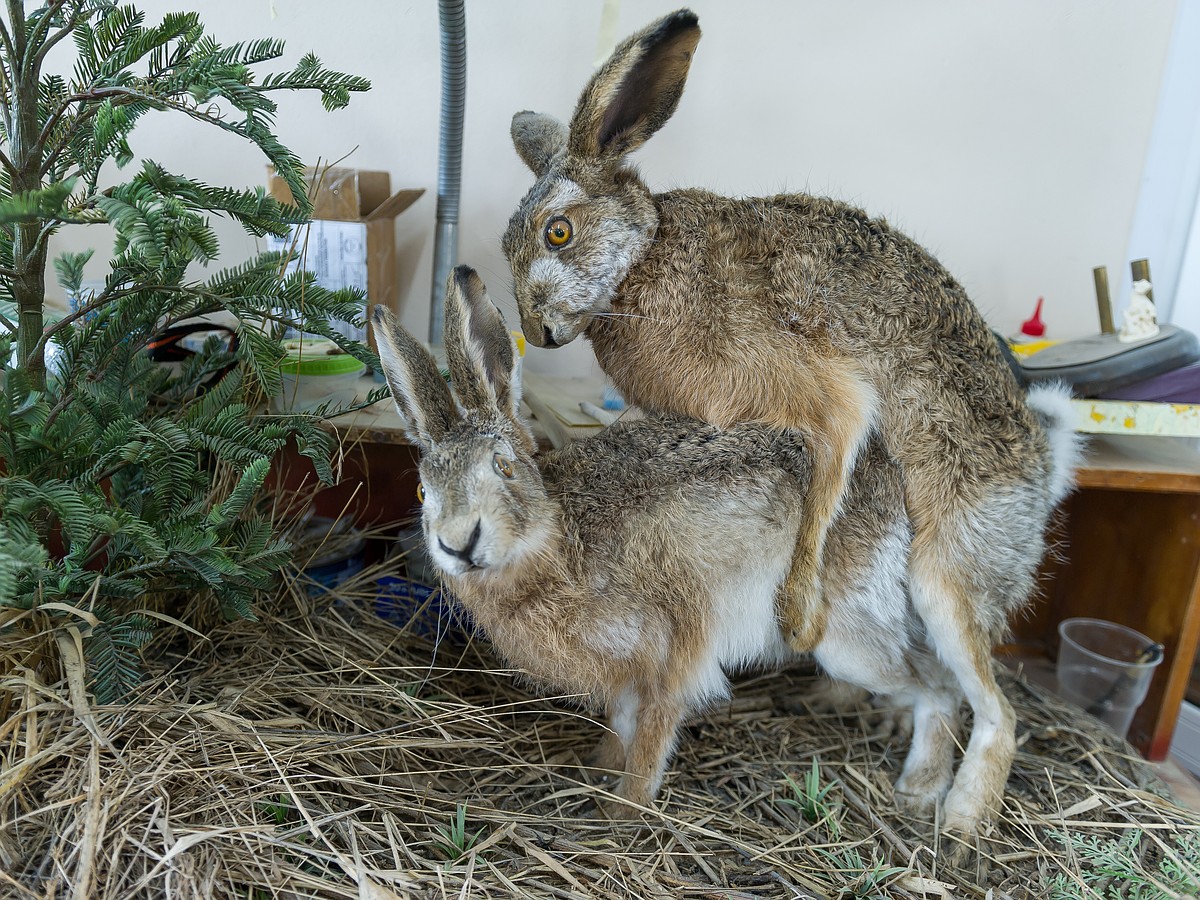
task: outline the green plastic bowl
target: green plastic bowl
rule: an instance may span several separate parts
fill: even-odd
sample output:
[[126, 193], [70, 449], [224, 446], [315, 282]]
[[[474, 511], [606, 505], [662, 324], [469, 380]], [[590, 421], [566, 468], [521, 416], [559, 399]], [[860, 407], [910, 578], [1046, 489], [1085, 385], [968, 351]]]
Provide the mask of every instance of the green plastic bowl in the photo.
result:
[[351, 405], [358, 401], [362, 382], [361, 377], [366, 368], [365, 364], [343, 352], [331, 341], [323, 339], [297, 339], [284, 342], [288, 353], [280, 368], [281, 393], [272, 401], [278, 411], [307, 412], [326, 406], [331, 409]]
[[280, 368], [281, 372], [294, 375], [307, 376], [341, 376], [351, 374], [361, 374], [366, 368], [365, 364], [349, 354], [343, 352], [330, 340], [305, 338], [285, 341], [287, 354]]

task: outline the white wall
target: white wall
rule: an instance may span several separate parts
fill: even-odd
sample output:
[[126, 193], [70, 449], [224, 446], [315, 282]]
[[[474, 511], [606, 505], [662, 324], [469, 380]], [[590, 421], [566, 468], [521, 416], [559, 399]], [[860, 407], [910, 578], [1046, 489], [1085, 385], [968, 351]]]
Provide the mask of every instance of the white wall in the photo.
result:
[[1200, 330], [1200, 56], [1195, 52], [1200, 43], [1200, 2], [1193, 0], [1179, 5], [1166, 61], [1127, 253], [1131, 258], [1151, 258], [1155, 301], [1160, 317], [1193, 332]]
[[[932, 250], [964, 284], [994, 327], [1011, 333], [1043, 294], [1052, 336], [1071, 337], [1096, 331], [1091, 268], [1101, 263], [1122, 270], [1176, 0], [1007, 0], [1003, 3], [956, 3], [946, 0], [795, 2], [693, 0], [704, 30], [687, 91], [673, 121], [637, 156], [643, 173], [653, 187], [699, 185], [738, 195], [806, 189], [852, 202], [888, 219]], [[208, 0], [198, 4], [211, 31], [224, 42], [270, 36], [288, 41], [288, 62], [313, 49], [327, 65], [368, 76], [375, 88], [343, 111], [326, 115], [315, 98], [281, 97], [281, 139], [309, 161], [347, 158], [345, 164], [391, 170], [395, 186], [426, 186], [427, 195], [397, 220], [404, 322], [421, 336], [426, 332], [436, 184], [439, 71], [436, 2], [289, 0]], [[508, 143], [511, 113], [526, 107], [567, 118], [596, 58], [603, 1], [468, 0], [468, 86], [459, 259], [478, 267], [503, 309], [512, 310], [508, 270], [496, 242], [531, 179]], [[262, 182], [262, 159], [227, 136], [167, 115], [148, 119], [134, 135], [134, 149], [180, 173], [235, 186]], [[585, 344], [532, 352], [527, 364], [538, 370], [580, 374], [594, 366]], [[679, 0], [628, 0], [619, 4], [617, 38], [676, 6]], [[254, 246], [234, 227], [225, 227], [222, 264], [233, 264]], [[155, 17], [181, 3], [144, 0], [139, 5]], [[78, 230], [58, 241], [61, 248], [99, 239]]]

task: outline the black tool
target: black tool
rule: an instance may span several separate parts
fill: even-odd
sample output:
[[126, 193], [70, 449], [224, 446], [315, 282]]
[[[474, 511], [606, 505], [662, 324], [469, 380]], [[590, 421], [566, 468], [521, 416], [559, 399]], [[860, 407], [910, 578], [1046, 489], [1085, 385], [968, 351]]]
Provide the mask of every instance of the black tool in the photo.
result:
[[[1111, 710], [1117, 697], [1130, 686], [1135, 676], [1131, 671], [1125, 671], [1116, 679], [1106, 692], [1085, 710], [1090, 714], [1100, 717]], [[1160, 661], [1164, 653], [1164, 645], [1156, 641], [1146, 645], [1132, 661], [1133, 665], [1146, 665]]]

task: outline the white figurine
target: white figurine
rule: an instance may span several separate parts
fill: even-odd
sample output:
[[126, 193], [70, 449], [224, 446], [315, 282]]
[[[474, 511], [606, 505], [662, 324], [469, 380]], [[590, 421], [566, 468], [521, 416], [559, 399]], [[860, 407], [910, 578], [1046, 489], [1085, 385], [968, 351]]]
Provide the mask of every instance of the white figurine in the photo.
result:
[[1140, 279], [1133, 283], [1129, 307], [1125, 312], [1122, 326], [1117, 338], [1122, 342], [1134, 342], [1147, 339], [1159, 333], [1155, 307], [1149, 296], [1151, 284], [1148, 280]]

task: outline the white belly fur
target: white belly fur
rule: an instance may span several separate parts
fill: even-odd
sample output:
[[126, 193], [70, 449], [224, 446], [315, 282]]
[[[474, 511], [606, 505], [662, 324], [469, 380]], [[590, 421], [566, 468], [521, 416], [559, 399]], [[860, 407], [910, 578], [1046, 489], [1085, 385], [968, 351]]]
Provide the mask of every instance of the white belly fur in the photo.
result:
[[697, 704], [729, 696], [729, 683], [725, 674], [749, 667], [777, 665], [793, 656], [779, 629], [775, 611], [775, 594], [787, 575], [791, 555], [785, 554], [777, 557], [747, 561], [743, 568], [717, 583], [712, 595], [713, 617], [707, 652], [696, 681], [692, 701]]

